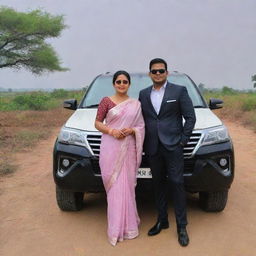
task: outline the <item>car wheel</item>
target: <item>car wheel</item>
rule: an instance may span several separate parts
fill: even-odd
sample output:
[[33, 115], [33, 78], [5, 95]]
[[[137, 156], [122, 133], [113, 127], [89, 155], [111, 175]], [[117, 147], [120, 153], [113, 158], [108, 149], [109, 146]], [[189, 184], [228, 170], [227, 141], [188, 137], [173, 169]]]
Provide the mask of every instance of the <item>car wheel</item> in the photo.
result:
[[57, 203], [60, 209], [64, 211], [78, 211], [82, 209], [83, 205], [83, 201], [84, 193], [82, 192], [74, 192], [60, 189], [57, 185], [56, 187], [56, 197]]
[[228, 190], [223, 190], [225, 191], [209, 192], [200, 192], [199, 195], [199, 202], [202, 209], [208, 212], [218, 212], [222, 211], [225, 207], [227, 202], [228, 194]]

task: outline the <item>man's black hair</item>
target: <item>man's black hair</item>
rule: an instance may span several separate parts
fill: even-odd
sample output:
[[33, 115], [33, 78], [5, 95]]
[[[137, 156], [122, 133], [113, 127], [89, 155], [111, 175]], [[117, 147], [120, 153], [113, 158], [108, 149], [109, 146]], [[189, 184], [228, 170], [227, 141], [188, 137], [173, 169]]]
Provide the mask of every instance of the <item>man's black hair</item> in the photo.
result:
[[160, 58], [155, 58], [151, 60], [149, 65], [149, 69], [151, 72], [151, 69], [152, 65], [160, 63], [164, 64], [165, 66], [166, 72], [167, 70], [167, 62], [164, 60]]

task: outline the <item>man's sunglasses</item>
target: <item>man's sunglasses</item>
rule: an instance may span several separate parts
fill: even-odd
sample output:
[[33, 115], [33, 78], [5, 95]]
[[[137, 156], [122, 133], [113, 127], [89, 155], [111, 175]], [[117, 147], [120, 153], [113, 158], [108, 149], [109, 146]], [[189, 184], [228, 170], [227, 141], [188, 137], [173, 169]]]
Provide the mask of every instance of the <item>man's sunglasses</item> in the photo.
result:
[[166, 72], [166, 70], [164, 69], [152, 69], [150, 72], [153, 74], [157, 74], [158, 71], [161, 75], [162, 74]]
[[129, 82], [126, 80], [118, 80], [114, 82], [119, 85], [122, 83], [125, 85], [127, 85]]

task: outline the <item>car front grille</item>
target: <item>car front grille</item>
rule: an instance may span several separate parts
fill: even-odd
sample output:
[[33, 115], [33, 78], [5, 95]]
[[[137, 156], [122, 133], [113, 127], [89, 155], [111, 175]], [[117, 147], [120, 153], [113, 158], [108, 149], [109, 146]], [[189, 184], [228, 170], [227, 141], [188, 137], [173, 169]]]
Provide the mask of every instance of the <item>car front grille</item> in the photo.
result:
[[88, 134], [87, 136], [87, 140], [92, 151], [94, 155], [94, 156], [99, 157], [100, 148], [101, 138], [101, 134], [97, 134], [96, 133], [92, 134]]
[[[183, 152], [184, 158], [184, 175], [187, 174], [192, 173], [194, 168], [195, 162], [195, 158], [194, 160], [193, 156], [195, 149], [199, 142], [202, 136], [202, 134], [198, 132], [193, 132], [187, 144], [184, 148]], [[91, 161], [92, 161], [92, 165], [93, 167], [94, 173], [100, 175], [101, 173], [99, 165], [99, 156], [101, 139], [101, 135], [102, 134], [94, 132], [96, 133], [91, 133], [87, 135], [87, 140], [91, 150], [94, 156]], [[148, 163], [147, 157], [144, 155], [142, 159], [141, 167], [147, 168], [149, 166]]]
[[[201, 133], [197, 132], [193, 132], [186, 146], [184, 147], [183, 151], [184, 159], [187, 159], [192, 157], [196, 147], [202, 135]], [[87, 135], [87, 140], [88, 142], [92, 152], [95, 157], [99, 157], [100, 148], [101, 138], [101, 134], [99, 133], [91, 133]]]
[[185, 159], [187, 158], [191, 158], [194, 152], [196, 146], [197, 146], [200, 139], [202, 135], [202, 134], [197, 132], [193, 132], [191, 136], [190, 137], [189, 141], [186, 145], [183, 150], [183, 154]]

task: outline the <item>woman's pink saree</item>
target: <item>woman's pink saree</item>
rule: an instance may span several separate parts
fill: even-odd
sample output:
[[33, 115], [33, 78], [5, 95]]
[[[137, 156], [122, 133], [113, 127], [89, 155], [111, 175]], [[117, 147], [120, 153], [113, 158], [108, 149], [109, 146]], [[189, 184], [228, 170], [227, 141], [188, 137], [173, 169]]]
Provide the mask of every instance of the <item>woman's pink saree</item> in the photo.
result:
[[114, 129], [131, 128], [135, 128], [135, 135], [129, 135], [123, 139], [119, 140], [107, 134], [103, 134], [100, 151], [100, 164], [103, 182], [107, 193], [108, 210], [108, 235], [109, 241], [113, 246], [119, 241], [123, 241], [123, 239], [132, 239], [139, 235], [138, 228], [140, 220], [138, 216], [135, 198], [136, 175], [141, 161], [143, 141], [144, 139], [144, 122], [141, 111], [140, 102], [134, 99], [129, 99], [114, 107], [107, 113], [106, 120], [106, 125]]

